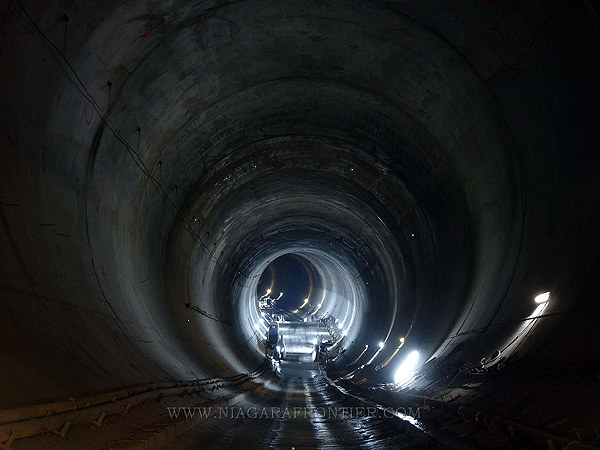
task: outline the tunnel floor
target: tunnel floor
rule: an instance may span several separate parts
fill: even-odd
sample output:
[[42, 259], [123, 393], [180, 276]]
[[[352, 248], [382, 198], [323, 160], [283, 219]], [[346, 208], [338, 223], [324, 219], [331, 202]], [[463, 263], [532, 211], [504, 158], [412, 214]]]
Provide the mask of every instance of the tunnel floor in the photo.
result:
[[281, 366], [282, 391], [286, 394], [275, 402], [273, 398], [251, 398], [241, 406], [212, 409], [209, 417], [166, 446], [164, 450], [213, 449], [314, 449], [318, 448], [375, 449], [395, 448], [400, 449], [425, 448], [422, 444], [399, 430], [392, 420], [366, 408], [349, 404], [347, 399], [322, 376], [317, 364], [283, 362]]

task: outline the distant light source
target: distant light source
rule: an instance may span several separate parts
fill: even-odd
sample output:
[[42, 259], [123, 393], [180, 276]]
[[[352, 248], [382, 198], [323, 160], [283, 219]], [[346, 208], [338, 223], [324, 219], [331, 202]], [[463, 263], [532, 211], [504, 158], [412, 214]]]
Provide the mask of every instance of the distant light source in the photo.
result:
[[409, 380], [414, 370], [419, 358], [419, 351], [412, 351], [398, 369], [395, 375], [395, 384], [402, 384]]
[[366, 364], [367, 366], [371, 364], [379, 354], [382, 350], [384, 346], [384, 342], [382, 341], [378, 343], [379, 348], [371, 358]]
[[388, 365], [391, 361], [397, 354], [404, 345], [405, 341], [405, 337], [400, 337], [399, 344], [399, 345], [393, 353], [393, 354], [389, 356], [387, 360], [381, 364], [377, 366], [375, 370], [379, 370], [383, 368]]
[[535, 297], [535, 302], [538, 303], [544, 303], [548, 301], [549, 300], [550, 292], [546, 292], [541, 294], [540, 294]]

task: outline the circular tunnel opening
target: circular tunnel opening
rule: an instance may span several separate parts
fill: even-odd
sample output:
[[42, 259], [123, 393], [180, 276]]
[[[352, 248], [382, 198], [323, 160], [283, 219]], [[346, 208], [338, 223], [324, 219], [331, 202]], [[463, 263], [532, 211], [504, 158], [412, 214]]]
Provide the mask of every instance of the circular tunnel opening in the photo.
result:
[[277, 301], [277, 308], [287, 312], [298, 313], [310, 303], [313, 287], [317, 282], [315, 279], [316, 273], [315, 269], [308, 260], [298, 255], [290, 254], [286, 254], [279, 257], [268, 265], [261, 276], [260, 280], [257, 287], [257, 294], [259, 297], [266, 295], [273, 297], [283, 294]]
[[[366, 151], [335, 139], [303, 135], [272, 138], [253, 142], [220, 160], [199, 178], [181, 210], [182, 222], [175, 222], [167, 249], [170, 254], [167, 271], [173, 305], [188, 319], [186, 310], [181, 310], [181, 300], [206, 313], [203, 317], [194, 317], [195, 327], [187, 330], [201, 352], [206, 345], [214, 349], [214, 370], [241, 371], [256, 365], [264, 355], [264, 342], [269, 323], [259, 305], [264, 294], [297, 321], [327, 319], [337, 324], [337, 330], [344, 338], [341, 365], [348, 365], [361, 356], [358, 366], [368, 361], [376, 365], [395, 352], [396, 344], [380, 347], [379, 343], [395, 342], [411, 333], [411, 341], [430, 354], [439, 344], [431, 334], [441, 336], [465, 305], [448, 299], [461, 295], [468, 266], [468, 227], [456, 224], [465, 215], [462, 193], [456, 186], [455, 174], [441, 160], [434, 163], [424, 159], [425, 155], [413, 154], [428, 173], [371, 155]], [[442, 191], [447, 204], [431, 203], [421, 190], [427, 184]], [[466, 261], [452, 270], [435, 273], [440, 257]], [[440, 240], [449, 233], [453, 234], [452, 241]], [[420, 342], [427, 333], [429, 341]], [[430, 320], [417, 320], [428, 315]]]
[[[276, 322], [297, 322], [309, 328], [315, 323], [322, 323], [335, 328], [338, 341], [347, 336], [345, 346], [368, 329], [374, 330], [372, 319], [370, 325], [368, 316], [373, 313], [373, 306], [378, 304], [380, 310], [394, 307], [390, 299], [376, 301], [372, 297], [376, 290], [370, 274], [361, 272], [364, 268], [355, 254], [343, 245], [335, 244], [326, 234], [303, 231], [312, 221], [305, 217], [293, 225], [294, 230], [279, 245], [271, 243], [262, 254], [251, 254], [253, 261], [247, 277], [240, 277], [241, 285], [238, 291], [234, 285], [232, 302], [238, 305], [237, 323], [243, 331], [242, 336], [248, 335], [253, 328], [258, 331], [258, 340], [263, 339], [269, 325]], [[289, 307], [278, 305], [286, 295], [285, 285], [294, 289], [297, 285], [302, 289], [296, 291], [296, 301]], [[377, 323], [378, 333], [385, 337], [393, 323], [393, 319]], [[307, 284], [298, 285], [298, 270]], [[264, 353], [260, 341], [255, 350], [258, 354]], [[277, 272], [289, 268], [290, 272], [285, 273]], [[274, 286], [258, 289], [259, 285], [270, 286]], [[275, 271], [271, 272], [268, 266], [275, 267]], [[275, 278], [269, 277], [274, 272]]]
[[[364, 283], [351, 275], [352, 268], [336, 253], [339, 249], [316, 250], [309, 245], [305, 248], [294, 248], [291, 253], [285, 253], [268, 264], [262, 274], [257, 286], [263, 285], [262, 295], [256, 297], [258, 306], [254, 325], [260, 339], [266, 338], [265, 352], [272, 357], [274, 349], [276, 359], [284, 358], [290, 360], [310, 362], [315, 359], [314, 349], [320, 348], [324, 351], [340, 351], [349, 346], [346, 336], [355, 337], [363, 321], [363, 315], [368, 298]], [[285, 296], [284, 289], [296, 296], [291, 306], [279, 304]]]
[[[186, 271], [177, 272], [173, 283], [175, 287], [188, 286], [182, 293], [190, 304], [221, 320], [208, 321], [205, 317], [194, 317], [198, 324], [190, 333], [206, 337], [220, 354], [227, 351], [230, 367], [238, 360], [238, 368], [256, 365], [265, 353], [264, 342], [268, 328], [278, 310], [288, 320], [305, 323], [329, 321], [339, 339], [331, 339], [354, 360], [362, 351], [362, 341], [375, 339], [365, 357], [374, 355], [378, 348], [376, 344], [400, 333], [406, 334], [414, 312], [414, 299], [410, 294], [413, 281], [410, 274], [411, 254], [404, 232], [397, 219], [382, 202], [367, 189], [371, 177], [361, 176], [369, 167], [346, 171], [347, 175], [315, 169], [319, 165], [314, 148], [301, 160], [294, 160], [295, 145], [282, 146], [279, 140], [277, 155], [284, 165], [296, 164], [297, 168], [259, 173], [225, 189], [219, 183], [217, 189], [197, 189], [204, 194], [191, 200], [182, 229], [174, 233], [171, 247], [178, 249], [168, 267], [187, 267]], [[234, 325], [230, 330], [218, 324], [226, 321]], [[236, 168], [224, 167], [221, 173], [231, 173]], [[191, 240], [187, 222], [194, 226]], [[204, 185], [214, 185], [210, 177]], [[249, 164], [247, 158], [238, 163]]]

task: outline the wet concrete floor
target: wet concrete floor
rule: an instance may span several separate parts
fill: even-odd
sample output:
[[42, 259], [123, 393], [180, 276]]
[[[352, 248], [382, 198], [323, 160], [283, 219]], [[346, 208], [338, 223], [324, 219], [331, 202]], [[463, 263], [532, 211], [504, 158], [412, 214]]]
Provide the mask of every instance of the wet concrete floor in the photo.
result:
[[393, 420], [371, 409], [356, 405], [327, 382], [320, 372], [317, 364], [283, 363], [281, 373], [281, 393], [263, 397], [253, 396], [247, 401], [228, 408], [213, 408], [206, 419], [166, 446], [164, 450], [235, 449], [402, 449], [420, 449], [424, 446], [400, 431]]

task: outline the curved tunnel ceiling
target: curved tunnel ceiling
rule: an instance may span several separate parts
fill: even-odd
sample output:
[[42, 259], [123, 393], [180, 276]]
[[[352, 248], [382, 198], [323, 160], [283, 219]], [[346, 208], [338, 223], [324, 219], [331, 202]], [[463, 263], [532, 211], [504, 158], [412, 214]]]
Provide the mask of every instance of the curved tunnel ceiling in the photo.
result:
[[[8, 361], [22, 360], [3, 376], [20, 379], [23, 389], [5, 397], [5, 406], [60, 396], [69, 391], [90, 391], [149, 381], [225, 376], [256, 368], [262, 359], [253, 322], [258, 285], [266, 266], [283, 255], [298, 255], [315, 273], [314, 298], [323, 302], [318, 316], [353, 317], [344, 364], [356, 359], [368, 344], [371, 357], [378, 341], [388, 342], [377, 363], [391, 355], [401, 337], [407, 338], [403, 354], [418, 349], [424, 356], [441, 358], [456, 349], [459, 358], [478, 360], [501, 348], [517, 327], [495, 326], [531, 315], [534, 294], [550, 290], [562, 311], [576, 303], [597, 251], [598, 159], [591, 149], [598, 117], [588, 93], [598, 72], [598, 35], [583, 4], [571, 9], [563, 2], [509, 5], [491, 2], [429, 5], [416, 2], [307, 2], [298, 0], [277, 4], [266, 2], [104, 2], [91, 7], [78, 3], [41, 5], [17, 2], [2, 5], [3, 125], [2, 160], [3, 290], [8, 299], [5, 332], [23, 337], [2, 356]], [[395, 364], [390, 364], [374, 381], [392, 381]], [[45, 335], [53, 344], [41, 354], [32, 351]]]

